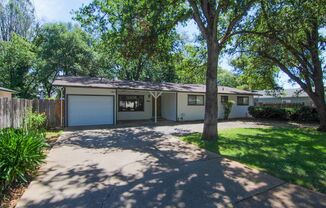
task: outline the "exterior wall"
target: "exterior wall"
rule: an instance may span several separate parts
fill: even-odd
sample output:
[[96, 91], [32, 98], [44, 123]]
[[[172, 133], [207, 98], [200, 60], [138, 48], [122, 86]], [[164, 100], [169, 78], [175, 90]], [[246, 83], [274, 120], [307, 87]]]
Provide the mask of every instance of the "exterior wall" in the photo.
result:
[[249, 96], [249, 105], [237, 105], [237, 95], [229, 95], [229, 100], [235, 101], [231, 111], [229, 118], [245, 118], [250, 117], [249, 113], [248, 112], [248, 107], [254, 105], [254, 101], [253, 96]]
[[161, 113], [163, 118], [169, 120], [176, 121], [176, 115], [177, 111], [176, 106], [176, 97], [177, 93], [163, 93], [161, 96]]
[[119, 112], [118, 107], [117, 110], [117, 120], [144, 120], [151, 119], [152, 117], [152, 97], [149, 92], [140, 91], [126, 90], [118, 90], [118, 93], [117, 100], [119, 95], [144, 95], [144, 111], [132, 112]]
[[221, 102], [221, 96], [228, 96], [228, 100], [231, 101], [235, 102], [234, 103], [232, 107], [231, 112], [229, 116], [229, 118], [245, 118], [250, 117], [249, 113], [248, 112], [248, 107], [254, 105], [254, 99], [252, 95], [248, 96], [249, 98], [249, 105], [237, 105], [237, 97], [240, 96], [247, 96], [245, 95], [228, 95], [224, 94], [220, 95], [219, 93], [218, 98], [218, 119], [224, 119], [224, 110], [223, 105]]
[[0, 97], [6, 97], [11, 98], [12, 97], [12, 93], [10, 92], [4, 91], [0, 91]]
[[312, 100], [308, 97], [286, 97], [280, 98], [276, 97], [266, 98], [262, 98], [256, 97], [255, 100], [256, 103], [263, 103], [272, 104], [289, 103], [304, 103], [305, 106], [313, 106], [313, 104]]
[[178, 116], [177, 114], [178, 121], [188, 121], [203, 120], [204, 118], [205, 107], [204, 105], [198, 106], [192, 105], [188, 105], [188, 95], [206, 95], [202, 93], [178, 93], [177, 106], [177, 110]]
[[[178, 120], [182, 121], [186, 121], [203, 120], [204, 118], [205, 106], [196, 106], [188, 105], [188, 94], [190, 95], [194, 94], [203, 95], [205, 94], [195, 93], [178, 93]], [[229, 118], [245, 118], [250, 117], [249, 113], [248, 112], [248, 107], [254, 105], [254, 101], [253, 96], [249, 95], [249, 105], [245, 106], [239, 105], [237, 105], [237, 97], [238, 95], [224, 95], [227, 96], [228, 96], [229, 101], [233, 101], [234, 103]], [[224, 96], [220, 94], [218, 96], [218, 119], [223, 119], [224, 115], [224, 111], [223, 106], [221, 102], [221, 96]]]
[[[115, 103], [115, 116], [116, 120], [143, 120], [152, 119], [152, 97], [149, 92], [144, 91], [128, 90], [117, 90], [117, 95], [115, 89], [86, 88], [74, 87], [66, 87], [65, 94], [66, 92], [66, 96], [71, 94], [80, 95], [114, 95]], [[189, 121], [202, 120], [204, 119], [205, 105], [195, 106], [197, 105], [188, 105], [188, 95], [206, 95], [203, 93], [172, 93], [163, 93], [161, 99], [161, 109], [162, 117], [168, 120], [176, 121], [177, 118], [179, 122], [180, 121]], [[118, 95], [144, 95], [144, 111], [138, 112], [119, 112], [118, 107]], [[254, 104], [253, 96], [249, 96], [249, 106], [241, 106], [237, 105], [237, 95], [227, 95], [234, 103], [230, 114], [230, 118], [242, 118], [249, 117], [248, 111], [248, 107]], [[221, 102], [221, 96], [219, 93], [218, 98], [218, 118], [223, 120], [224, 111]]]

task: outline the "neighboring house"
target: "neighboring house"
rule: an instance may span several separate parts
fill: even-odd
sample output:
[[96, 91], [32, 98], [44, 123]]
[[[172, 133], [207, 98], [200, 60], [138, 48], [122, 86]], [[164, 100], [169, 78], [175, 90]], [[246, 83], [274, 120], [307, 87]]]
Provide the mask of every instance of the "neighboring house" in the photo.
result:
[[302, 89], [298, 88], [294, 89], [285, 89], [278, 92], [271, 90], [257, 91], [257, 93], [261, 95], [259, 96], [255, 96], [255, 104], [259, 105], [260, 104], [301, 104], [307, 106], [314, 106], [313, 102], [309, 97]]
[[[143, 120], [160, 118], [173, 121], [192, 121], [204, 119], [205, 103], [205, 86], [197, 84], [156, 83], [137, 81], [109, 80], [102, 78], [78, 77], [72, 77], [64, 76], [56, 79], [52, 85], [64, 88], [65, 106], [65, 126], [93, 125], [112, 124], [123, 121], [130, 120]], [[218, 118], [223, 118], [223, 108], [221, 102], [225, 102], [228, 100], [235, 102], [229, 118], [242, 118], [249, 117], [248, 111], [248, 107], [254, 104], [253, 96], [256, 93], [227, 87], [218, 86]]]
[[13, 90], [1, 87], [0, 88], [0, 97], [6, 97], [11, 98], [13, 93], [15, 93], [15, 91]]

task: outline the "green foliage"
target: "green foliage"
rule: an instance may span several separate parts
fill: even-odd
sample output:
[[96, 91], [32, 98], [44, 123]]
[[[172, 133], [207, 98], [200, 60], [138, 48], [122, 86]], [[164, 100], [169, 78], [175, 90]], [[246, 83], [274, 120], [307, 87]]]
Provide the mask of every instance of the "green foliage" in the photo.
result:
[[90, 32], [101, 39], [101, 47], [106, 51], [104, 55], [111, 54], [104, 60], [111, 65], [111, 70], [113, 70], [115, 75], [121, 79], [162, 81], [162, 77], [164, 81], [173, 81], [174, 77], [174, 65], [168, 64], [173, 62], [172, 58], [174, 52], [178, 46], [180, 39], [175, 30], [175, 26], [179, 20], [185, 19], [186, 13], [183, 4], [177, 1], [128, 1], [114, 0], [110, 1], [94, 0], [93, 2], [81, 8], [76, 14], [75, 19], [79, 21], [84, 29]]
[[226, 120], [228, 119], [231, 112], [232, 108], [234, 104], [234, 102], [232, 101], [228, 101], [224, 103], [223, 102], [224, 112], [224, 119]]
[[215, 141], [206, 142], [200, 139], [201, 135], [197, 133], [188, 135], [182, 138], [184, 141], [195, 144], [210, 151], [218, 153], [232, 160], [238, 161], [249, 166], [266, 172], [282, 179], [288, 182], [304, 186], [315, 191], [326, 193], [326, 163], [323, 161], [326, 161], [326, 133], [314, 131], [310, 129], [296, 128], [283, 128], [275, 127], [273, 128], [265, 128], [257, 129], [243, 128], [224, 130], [219, 131], [219, 140]]
[[300, 108], [295, 110], [296, 111], [292, 112], [290, 116], [291, 120], [297, 121], [308, 122], [318, 122], [319, 120], [319, 116], [317, 111], [316, 108], [311, 107], [307, 106], [304, 106]]
[[239, 80], [239, 76], [230, 71], [225, 69], [219, 68], [217, 71], [217, 80], [218, 84], [222, 86], [235, 87], [235, 88], [239, 86], [240, 84]]
[[35, 21], [34, 8], [33, 3], [29, 0], [2, 0], [0, 3], [0, 40], [7, 41], [11, 40], [12, 36], [14, 33], [18, 34], [23, 37], [29, 39], [33, 33]]
[[44, 149], [46, 146], [44, 135], [33, 131], [27, 132], [21, 129], [2, 129], [0, 132], [0, 182], [1, 192], [5, 190], [9, 186], [15, 183], [23, 182], [27, 182], [27, 177], [38, 167], [45, 157]]
[[[278, 0], [276, 1], [261, 1], [260, 6], [253, 20], [253, 26], [248, 28], [237, 41], [241, 49], [242, 53], [254, 60], [253, 63], [258, 62], [264, 63], [268, 67], [277, 68], [287, 74], [291, 82], [298, 84], [308, 95], [314, 103], [320, 115], [320, 130], [326, 131], [326, 122], [325, 83], [325, 45], [326, 35], [325, 31], [326, 21], [326, 2], [323, 0], [312, 1], [306, 0]], [[255, 70], [259, 70], [266, 67], [262, 66], [257, 68], [247, 69], [250, 71]]]
[[67, 24], [57, 23], [52, 24], [45, 24], [40, 28], [34, 41], [34, 43], [38, 48], [38, 54], [39, 62], [37, 67], [38, 69], [38, 78], [40, 82], [45, 89], [48, 96], [50, 97], [53, 92], [52, 84], [53, 80], [58, 74], [69, 75], [90, 75], [95, 76], [97, 74], [95, 62], [97, 57], [92, 46], [92, 38], [78, 27]]
[[290, 120], [302, 122], [318, 122], [319, 120], [319, 116], [317, 112], [316, 108], [305, 106], [304, 106], [300, 108], [286, 108], [266, 107], [254, 106], [250, 106], [248, 109], [249, 112], [254, 118], [267, 119]]
[[30, 111], [27, 115], [25, 119], [24, 118], [25, 130], [28, 132], [34, 132], [38, 133], [43, 134], [45, 133], [45, 129], [46, 117], [44, 114], [36, 113], [34, 113]]
[[250, 90], [256, 90], [273, 89], [277, 87], [277, 81], [276, 81], [279, 70], [278, 68], [258, 56], [251, 56], [241, 55], [232, 61], [231, 63], [236, 69], [237, 75], [237, 80], [239, 88]]
[[13, 34], [11, 41], [0, 41], [0, 85], [17, 91], [18, 92], [18, 96], [26, 98], [35, 97], [35, 93], [37, 86], [35, 75], [34, 67], [36, 62], [36, 49], [34, 45], [25, 39], [18, 35]]
[[205, 82], [205, 75], [206, 65], [205, 56], [205, 52], [202, 47], [196, 47], [188, 44], [184, 46], [184, 50], [174, 56], [176, 68], [177, 81], [181, 83], [185, 83], [204, 84]]
[[40, 164], [44, 160], [45, 156], [44, 149], [47, 145], [45, 139], [45, 130], [44, 126], [46, 117], [42, 114], [38, 114], [29, 112], [24, 120], [25, 128], [20, 129], [16, 129], [10, 128], [0, 130], [0, 196], [3, 190], [4, 191], [10, 186], [14, 184], [27, 181], [28, 177]]
[[254, 118], [267, 119], [274, 119], [283, 120], [287, 120], [290, 118], [289, 111], [289, 110], [281, 108], [269, 107], [251, 106], [248, 109], [250, 115], [254, 117]]

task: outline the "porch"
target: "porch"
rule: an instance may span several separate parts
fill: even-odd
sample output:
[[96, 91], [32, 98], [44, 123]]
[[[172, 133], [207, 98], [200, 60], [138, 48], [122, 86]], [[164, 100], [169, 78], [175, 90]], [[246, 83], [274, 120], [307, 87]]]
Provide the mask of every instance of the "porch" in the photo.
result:
[[120, 125], [125, 124], [136, 123], [134, 122], [147, 124], [150, 123], [155, 123], [165, 121], [177, 121], [177, 92], [150, 91], [132, 90], [121, 90], [117, 89], [116, 92], [116, 123]]

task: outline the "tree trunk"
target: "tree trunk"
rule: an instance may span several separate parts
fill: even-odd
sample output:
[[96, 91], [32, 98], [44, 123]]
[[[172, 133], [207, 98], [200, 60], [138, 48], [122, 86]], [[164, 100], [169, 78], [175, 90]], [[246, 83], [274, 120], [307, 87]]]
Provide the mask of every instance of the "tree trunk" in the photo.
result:
[[317, 111], [319, 115], [320, 121], [318, 130], [321, 131], [326, 132], [326, 105], [325, 104], [321, 105], [321, 106], [317, 108]]
[[138, 81], [140, 78], [142, 70], [142, 57], [141, 55], [138, 59], [138, 61], [136, 69], [136, 73], [134, 79], [134, 80]]
[[204, 125], [202, 137], [203, 140], [216, 140], [217, 138], [217, 73], [218, 59], [218, 55], [217, 44], [213, 38], [211, 40], [207, 40], [207, 47], [208, 57], [207, 64], [206, 81], [206, 85], [205, 108], [205, 112]]
[[311, 89], [310, 92], [307, 88], [305, 91], [309, 96], [315, 105], [319, 116], [319, 125], [318, 130], [321, 131], [326, 132], [326, 110], [325, 95], [325, 91], [322, 80], [316, 82], [316, 79], [315, 81], [316, 85], [315, 86], [315, 92], [311, 91], [314, 89]]
[[315, 81], [316, 85], [315, 87], [315, 91], [317, 95], [313, 100], [316, 106], [316, 109], [319, 115], [319, 119], [320, 121], [318, 130], [325, 132], [326, 132], [326, 111], [325, 94], [325, 90], [322, 78], [319, 78], [319, 79]]

